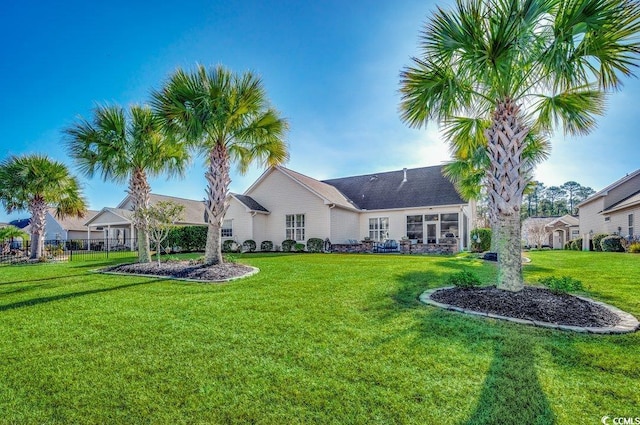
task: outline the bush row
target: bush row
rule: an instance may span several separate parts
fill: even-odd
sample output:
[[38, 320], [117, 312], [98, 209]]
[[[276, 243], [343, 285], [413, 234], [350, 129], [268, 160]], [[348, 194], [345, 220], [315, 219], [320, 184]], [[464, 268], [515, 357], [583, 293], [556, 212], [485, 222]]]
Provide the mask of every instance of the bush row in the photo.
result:
[[[306, 251], [314, 253], [322, 252], [324, 244], [323, 240], [318, 238], [310, 238], [307, 242], [307, 244], [299, 243], [293, 240], [289, 239], [284, 240], [281, 244], [281, 249], [284, 252], [301, 252]], [[255, 252], [257, 248], [257, 243], [253, 240], [247, 240], [240, 244], [232, 240], [225, 240], [222, 244], [222, 252]], [[265, 252], [274, 251], [274, 245], [272, 241], [262, 241], [260, 245], [260, 251]], [[275, 246], [275, 250], [279, 251], [280, 247]]]
[[[592, 237], [591, 243], [592, 243], [591, 247], [594, 251], [605, 252], [640, 252], [640, 242], [634, 242], [628, 245], [626, 239], [618, 235], [597, 234]], [[580, 251], [582, 248], [583, 238], [576, 238], [576, 239], [566, 242], [564, 246], [564, 250], [575, 250]]]

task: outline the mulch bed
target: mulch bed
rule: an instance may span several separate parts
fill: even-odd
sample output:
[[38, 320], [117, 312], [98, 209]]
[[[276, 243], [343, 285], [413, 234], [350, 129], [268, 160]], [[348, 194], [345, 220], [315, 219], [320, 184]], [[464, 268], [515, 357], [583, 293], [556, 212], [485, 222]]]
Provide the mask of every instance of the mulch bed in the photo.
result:
[[219, 281], [243, 276], [253, 271], [253, 268], [241, 264], [231, 263], [226, 263], [210, 266], [205, 266], [201, 264], [194, 264], [187, 261], [173, 261], [159, 264], [157, 262], [145, 263], [124, 264], [107, 268], [102, 271], [109, 272], [163, 276], [184, 279], [190, 279], [206, 281]]
[[520, 292], [515, 293], [496, 289], [495, 286], [479, 288], [453, 288], [440, 290], [433, 293], [430, 298], [437, 302], [444, 303], [470, 310], [494, 314], [521, 319], [547, 322], [562, 325], [589, 327], [598, 327], [615, 326], [620, 320], [618, 316], [602, 306], [589, 302], [568, 294], [555, 294], [546, 288], [526, 287]]

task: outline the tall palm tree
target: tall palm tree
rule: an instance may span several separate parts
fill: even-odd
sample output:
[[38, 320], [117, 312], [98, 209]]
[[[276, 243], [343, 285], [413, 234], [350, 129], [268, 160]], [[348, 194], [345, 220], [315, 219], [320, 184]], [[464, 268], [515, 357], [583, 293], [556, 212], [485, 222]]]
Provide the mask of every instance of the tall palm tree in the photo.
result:
[[[462, 197], [467, 200], [477, 200], [489, 193], [487, 173], [490, 169], [490, 162], [487, 152], [487, 140], [484, 134], [491, 125], [490, 120], [474, 119], [458, 117], [452, 119], [444, 131], [444, 138], [449, 141], [452, 152], [453, 160], [443, 166], [443, 174], [451, 180]], [[524, 168], [531, 175], [536, 164], [548, 158], [550, 151], [550, 143], [546, 138], [531, 131], [526, 136], [526, 146], [522, 153]], [[493, 233], [497, 233], [497, 215], [492, 205], [489, 205], [488, 212], [489, 220]], [[490, 250], [495, 251], [497, 246], [495, 237], [492, 238]]]
[[604, 113], [607, 93], [620, 87], [622, 77], [633, 75], [632, 68], [638, 64], [640, 17], [640, 5], [632, 0], [457, 0], [455, 8], [450, 11], [439, 9], [427, 23], [421, 37], [421, 56], [401, 72], [401, 118], [411, 126], [420, 127], [431, 121], [453, 126], [457, 117], [489, 120], [491, 124], [484, 132], [487, 144], [486, 151], [490, 163], [487, 175], [489, 202], [496, 217], [496, 235], [499, 264], [498, 288], [519, 292], [523, 287], [520, 239], [520, 212], [523, 192], [531, 175], [529, 165], [522, 156], [529, 143], [527, 136], [533, 131], [537, 134], [548, 136], [559, 126], [568, 134], [588, 134], [596, 125], [596, 116]]
[[131, 197], [134, 212], [133, 219], [137, 234], [139, 262], [151, 262], [147, 216], [143, 213], [149, 206], [151, 188], [147, 178], [165, 174], [170, 176], [181, 175], [184, 171], [189, 160], [188, 151], [184, 144], [164, 134], [160, 118], [147, 106], [132, 106], [127, 114], [121, 106], [97, 106], [94, 110], [92, 122], [81, 118], [65, 130], [68, 139], [67, 143], [70, 153], [83, 173], [90, 178], [99, 173], [104, 181], [128, 182], [128, 193]]
[[8, 213], [15, 211], [25, 210], [30, 212], [31, 238], [31, 250], [30, 257], [34, 259], [42, 256], [42, 239], [44, 235], [47, 208], [55, 208], [57, 217], [74, 216], [83, 217], [86, 211], [86, 203], [82, 195], [80, 184], [76, 177], [72, 175], [65, 164], [51, 159], [44, 155], [34, 154], [22, 156], [11, 156], [0, 163], [0, 200]]
[[208, 166], [205, 176], [207, 183], [206, 209], [208, 218], [208, 230], [205, 257], [206, 264], [217, 264], [222, 262], [220, 229], [228, 206], [227, 202], [230, 180], [230, 168], [232, 163], [236, 163], [241, 173], [245, 173], [250, 163], [257, 162], [263, 166], [270, 166], [285, 162], [288, 158], [288, 151], [284, 138], [289, 124], [269, 103], [261, 79], [250, 72], [238, 75], [221, 66], [207, 69], [200, 64], [194, 72], [188, 72], [178, 69], [170, 78], [162, 89], [153, 93], [152, 105], [156, 112], [164, 118], [167, 129], [178, 138], [184, 140], [206, 158]]
[[27, 233], [21, 229], [12, 225], [10, 225], [0, 228], [0, 255], [6, 255], [10, 250], [11, 243], [14, 239], [19, 237], [24, 239], [28, 237]]

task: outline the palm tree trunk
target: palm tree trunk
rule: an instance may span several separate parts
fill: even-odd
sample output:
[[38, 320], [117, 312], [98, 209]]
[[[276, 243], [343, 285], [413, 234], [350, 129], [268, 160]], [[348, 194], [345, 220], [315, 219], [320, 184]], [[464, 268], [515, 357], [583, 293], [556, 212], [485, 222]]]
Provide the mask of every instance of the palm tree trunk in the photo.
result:
[[209, 168], [205, 175], [208, 183], [207, 188], [207, 196], [206, 205], [208, 228], [204, 262], [210, 265], [222, 263], [221, 238], [221, 227], [228, 206], [227, 197], [228, 188], [231, 182], [230, 175], [230, 164], [227, 149], [223, 143], [217, 143], [209, 154]]
[[30, 259], [39, 259], [42, 255], [42, 238], [44, 234], [46, 220], [47, 204], [41, 196], [36, 196], [30, 201], [29, 208], [31, 215], [30, 223], [31, 227], [31, 246]]
[[136, 168], [132, 173], [129, 182], [128, 192], [131, 196], [134, 214], [133, 217], [133, 223], [137, 233], [138, 257], [139, 263], [147, 263], [151, 261], [148, 222], [146, 211], [149, 206], [150, 198], [150, 189], [144, 169]]
[[520, 122], [519, 113], [520, 107], [514, 103], [510, 98], [498, 102], [494, 113], [492, 126], [486, 132], [488, 143], [488, 152], [491, 162], [490, 172], [488, 178], [489, 199], [495, 215], [496, 225], [494, 229], [499, 272], [498, 277], [497, 288], [516, 292], [523, 289], [524, 283], [522, 275], [521, 242], [520, 238], [521, 228], [520, 208], [522, 204], [523, 194], [526, 185], [522, 152], [524, 148], [523, 142], [529, 130]]

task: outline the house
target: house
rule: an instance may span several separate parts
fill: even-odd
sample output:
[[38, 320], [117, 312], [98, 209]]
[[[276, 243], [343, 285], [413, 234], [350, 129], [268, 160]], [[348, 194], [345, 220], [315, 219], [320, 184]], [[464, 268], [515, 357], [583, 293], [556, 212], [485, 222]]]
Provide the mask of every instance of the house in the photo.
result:
[[634, 225], [635, 221], [640, 215], [640, 168], [615, 182], [578, 204], [579, 214], [579, 233], [589, 237], [597, 233], [616, 234], [630, 238], [637, 238], [637, 230]]
[[231, 194], [222, 230], [222, 237], [240, 243], [251, 238], [259, 244], [263, 241], [271, 241], [277, 245], [287, 238], [303, 243], [311, 238], [328, 239], [334, 244], [343, 244], [366, 239], [376, 241], [409, 239], [415, 245], [432, 245], [454, 241], [456, 249], [467, 248], [470, 238], [470, 224], [475, 214], [475, 203], [462, 200], [452, 184], [442, 173], [442, 165], [355, 176], [320, 181], [282, 166], [276, 166], [267, 170], [242, 194]]
[[529, 217], [524, 220], [522, 224], [522, 238], [525, 246], [542, 248], [543, 247], [549, 247], [555, 249], [563, 249], [566, 243], [579, 237], [579, 221], [577, 217], [568, 214], [560, 217], [556, 216], [548, 217]]
[[[84, 223], [91, 231], [91, 235], [98, 231], [100, 237], [94, 239], [107, 240], [111, 245], [134, 250], [137, 246], [135, 242], [136, 238], [136, 234], [133, 222], [133, 203], [130, 195], [128, 195], [114, 208], [106, 207], [101, 210], [90, 219]], [[205, 225], [205, 208], [204, 201], [199, 201], [169, 196], [154, 194], [150, 194], [150, 206], [162, 201], [167, 202], [172, 202], [184, 206], [182, 219], [175, 224], [179, 225]], [[94, 240], [93, 236], [89, 238]]]
[[96, 238], [100, 238], [103, 233], [95, 230], [91, 231], [84, 223], [97, 215], [99, 211], [87, 210], [82, 218], [74, 216], [67, 216], [63, 218], [56, 217], [56, 210], [51, 208], [47, 210], [45, 221], [45, 227], [44, 240], [50, 241], [57, 240], [78, 240]]

